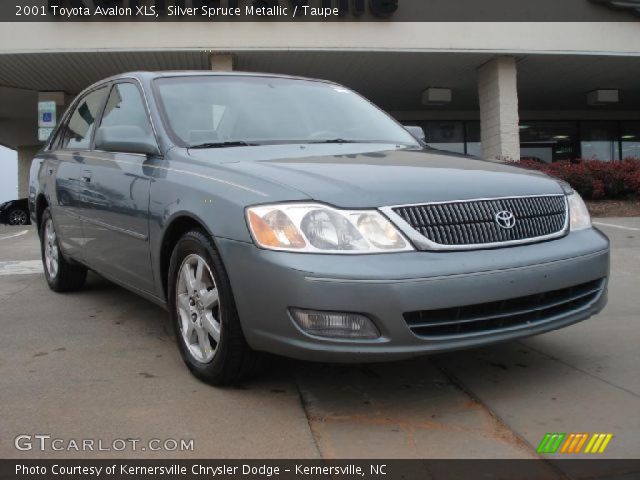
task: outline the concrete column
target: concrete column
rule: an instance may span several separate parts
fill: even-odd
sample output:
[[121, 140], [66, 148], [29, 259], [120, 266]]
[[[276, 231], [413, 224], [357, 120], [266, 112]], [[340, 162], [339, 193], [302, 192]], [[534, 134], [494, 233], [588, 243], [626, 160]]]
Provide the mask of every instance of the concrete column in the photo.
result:
[[32, 160], [39, 150], [40, 150], [41, 146], [17, 146], [18, 160], [18, 198], [24, 198], [28, 197], [29, 175]]
[[496, 159], [508, 161], [517, 161], [520, 157], [519, 122], [518, 109], [517, 76], [516, 60], [512, 57], [499, 57], [481, 66], [478, 72], [478, 88], [480, 109], [482, 156], [488, 159]]
[[210, 66], [211, 70], [216, 71], [234, 71], [234, 58], [233, 54], [229, 53], [215, 53], [210, 55]]

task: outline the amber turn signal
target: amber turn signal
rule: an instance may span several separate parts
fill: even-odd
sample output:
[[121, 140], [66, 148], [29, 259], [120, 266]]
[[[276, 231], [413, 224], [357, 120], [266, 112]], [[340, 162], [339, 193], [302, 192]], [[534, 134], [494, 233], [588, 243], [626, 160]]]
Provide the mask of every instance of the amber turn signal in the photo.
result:
[[249, 211], [249, 222], [251, 230], [257, 243], [265, 248], [301, 249], [306, 246], [306, 242], [298, 230], [285, 213], [279, 210], [274, 210], [262, 217], [253, 211]]

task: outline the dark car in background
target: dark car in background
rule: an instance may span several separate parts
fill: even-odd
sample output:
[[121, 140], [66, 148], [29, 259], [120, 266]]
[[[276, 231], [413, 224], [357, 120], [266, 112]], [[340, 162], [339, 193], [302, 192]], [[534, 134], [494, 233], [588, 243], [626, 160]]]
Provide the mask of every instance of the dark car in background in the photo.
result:
[[196, 72], [136, 73], [110, 78], [93, 85], [78, 96], [31, 167], [29, 202], [40, 236], [46, 281], [54, 292], [82, 288], [89, 268], [169, 310], [183, 359], [195, 376], [217, 385], [237, 381], [259, 366], [264, 352], [317, 361], [346, 362], [383, 361], [483, 345], [551, 331], [581, 321], [605, 307], [609, 266], [609, 240], [592, 226], [583, 200], [569, 186], [545, 175], [513, 166], [430, 149], [384, 112], [354, 92], [332, 82], [263, 74]]
[[30, 219], [28, 199], [24, 197], [24, 199], [13, 200], [0, 204], [0, 224], [17, 225], [30, 225]]

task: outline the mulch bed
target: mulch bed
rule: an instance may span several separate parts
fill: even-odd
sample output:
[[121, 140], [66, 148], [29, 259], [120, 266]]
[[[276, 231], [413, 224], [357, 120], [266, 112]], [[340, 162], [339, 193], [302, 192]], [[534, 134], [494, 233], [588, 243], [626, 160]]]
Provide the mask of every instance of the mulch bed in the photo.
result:
[[602, 200], [598, 201], [587, 201], [586, 203], [590, 212], [593, 217], [631, 217], [640, 216], [640, 200]]

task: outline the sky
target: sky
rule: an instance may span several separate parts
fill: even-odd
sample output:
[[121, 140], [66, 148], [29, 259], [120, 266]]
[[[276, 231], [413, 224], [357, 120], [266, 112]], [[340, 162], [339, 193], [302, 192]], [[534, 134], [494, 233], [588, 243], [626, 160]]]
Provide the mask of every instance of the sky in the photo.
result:
[[0, 146], [0, 203], [17, 198], [17, 152], [13, 150]]

